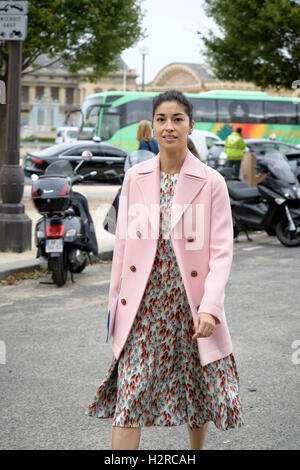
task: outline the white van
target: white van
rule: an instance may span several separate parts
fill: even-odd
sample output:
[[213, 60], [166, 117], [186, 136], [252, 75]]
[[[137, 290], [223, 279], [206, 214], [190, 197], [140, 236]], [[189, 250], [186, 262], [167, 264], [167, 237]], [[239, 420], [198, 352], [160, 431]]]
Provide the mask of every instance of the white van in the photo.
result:
[[208, 151], [212, 145], [213, 145], [217, 142], [222, 142], [222, 139], [221, 139], [215, 134], [211, 132], [202, 130], [195, 129], [190, 136], [201, 158], [201, 160], [205, 162]]
[[62, 143], [72, 143], [76, 141], [78, 136], [78, 127], [72, 126], [74, 127], [70, 127], [64, 126], [66, 127], [59, 127], [57, 130], [56, 136], [55, 143], [59, 144]]

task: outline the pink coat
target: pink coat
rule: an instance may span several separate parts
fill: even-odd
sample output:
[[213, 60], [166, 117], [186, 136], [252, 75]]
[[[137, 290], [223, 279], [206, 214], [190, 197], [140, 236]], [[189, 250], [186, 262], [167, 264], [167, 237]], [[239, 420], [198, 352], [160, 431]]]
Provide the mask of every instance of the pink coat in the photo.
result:
[[[188, 151], [179, 175], [175, 190], [171, 212], [171, 240], [184, 284], [192, 315], [195, 320], [198, 312], [207, 312], [217, 318], [215, 329], [210, 337], [197, 339], [201, 364], [205, 365], [228, 355], [232, 352], [232, 345], [224, 310], [224, 291], [229, 276], [232, 261], [233, 233], [231, 211], [228, 193], [225, 181], [219, 173], [201, 162]], [[120, 201], [112, 268], [109, 297], [109, 308], [113, 305], [118, 297], [113, 334], [113, 355], [118, 359], [127, 339], [143, 296], [155, 257], [159, 231], [160, 179], [160, 154], [153, 158], [137, 165], [128, 170], [125, 175]]]

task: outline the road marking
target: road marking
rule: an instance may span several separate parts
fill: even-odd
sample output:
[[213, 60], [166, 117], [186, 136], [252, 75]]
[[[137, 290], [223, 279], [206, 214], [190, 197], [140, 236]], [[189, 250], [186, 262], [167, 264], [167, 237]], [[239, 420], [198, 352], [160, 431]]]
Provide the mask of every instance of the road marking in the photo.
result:
[[6, 303], [0, 304], [0, 308], [6, 306], [12, 305], [15, 303], [11, 302], [10, 303]]
[[92, 286], [98, 286], [105, 285], [110, 283], [110, 280], [105, 280], [91, 284], [88, 285]]
[[243, 248], [243, 251], [252, 251], [253, 250], [263, 248], [260, 246], [257, 246], [253, 247]]

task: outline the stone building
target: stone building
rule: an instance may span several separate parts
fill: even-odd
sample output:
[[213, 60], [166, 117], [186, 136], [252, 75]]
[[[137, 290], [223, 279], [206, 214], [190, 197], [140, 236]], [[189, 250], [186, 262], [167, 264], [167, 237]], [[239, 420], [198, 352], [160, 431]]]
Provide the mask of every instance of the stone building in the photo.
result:
[[[204, 64], [190, 63], [175, 62], [169, 64], [162, 68], [151, 83], [146, 84], [145, 90], [159, 92], [174, 88], [186, 93], [197, 93], [219, 89], [253, 91], [263, 91], [252, 83], [239, 81], [235, 82], [220, 80], [214, 77], [212, 72]], [[290, 96], [291, 91], [289, 90], [279, 92], [276, 90], [270, 90], [269, 93], [285, 96], [286, 95]]]
[[120, 57], [117, 62], [118, 66], [118, 71], [110, 73], [104, 78], [96, 82], [91, 83], [85, 80], [87, 72], [83, 71], [75, 74], [70, 73], [61, 63], [59, 59], [51, 61], [46, 55], [42, 55], [36, 62], [34, 68], [27, 69], [22, 75], [21, 118], [21, 123], [23, 130], [29, 127], [28, 134], [33, 133], [39, 135], [49, 135], [64, 122], [65, 115], [69, 111], [76, 108], [80, 108], [85, 97], [91, 94], [103, 91], [125, 89], [132, 91], [136, 90], [136, 74], [135, 70], [128, 70], [127, 66]]

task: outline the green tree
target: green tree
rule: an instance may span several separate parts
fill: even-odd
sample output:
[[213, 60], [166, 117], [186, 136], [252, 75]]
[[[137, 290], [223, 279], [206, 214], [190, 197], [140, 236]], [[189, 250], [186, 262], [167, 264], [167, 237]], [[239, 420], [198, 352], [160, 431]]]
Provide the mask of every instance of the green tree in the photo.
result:
[[213, 19], [219, 28], [219, 33], [210, 32], [206, 36], [199, 32], [205, 47], [205, 54], [217, 77], [221, 79], [235, 81], [242, 80], [255, 83], [256, 85], [265, 89], [270, 87], [291, 89], [294, 82], [300, 79], [300, 2], [296, 0], [205, 0], [204, 8], [207, 15]]
[[[34, 67], [35, 60], [42, 54], [47, 54], [51, 63], [59, 56], [62, 62], [71, 72], [75, 73], [83, 69], [89, 71], [88, 79], [92, 81], [105, 75], [109, 72], [116, 69], [116, 58], [121, 52], [135, 44], [143, 35], [141, 23], [143, 16], [141, 9], [141, 0], [29, 0], [28, 23], [28, 34], [26, 39], [23, 43], [23, 60], [22, 69], [24, 74], [27, 67]], [[0, 43], [0, 79], [7, 84], [8, 60], [8, 43]], [[6, 105], [0, 105], [0, 166], [3, 161], [5, 137]]]

